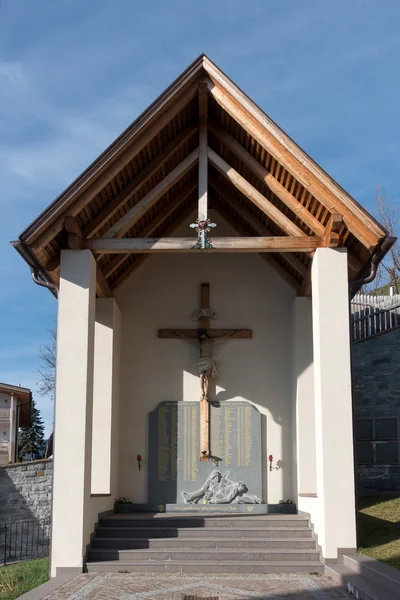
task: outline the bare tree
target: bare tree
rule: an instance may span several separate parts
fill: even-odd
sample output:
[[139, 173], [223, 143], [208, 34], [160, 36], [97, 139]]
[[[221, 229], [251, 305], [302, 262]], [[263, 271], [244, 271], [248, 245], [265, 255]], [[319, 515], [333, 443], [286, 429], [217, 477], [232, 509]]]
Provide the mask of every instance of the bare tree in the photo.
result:
[[48, 343], [41, 345], [38, 355], [41, 362], [40, 367], [37, 371], [39, 378], [38, 393], [42, 396], [49, 396], [53, 402], [54, 401], [55, 391], [55, 380], [56, 358], [56, 333], [55, 328], [49, 331], [50, 339]]
[[[385, 228], [388, 232], [388, 235], [392, 237], [399, 237], [400, 233], [400, 208], [393, 198], [389, 198], [380, 184], [376, 190], [376, 196], [373, 209], [374, 215], [377, 219]], [[380, 264], [377, 276], [372, 286], [368, 291], [379, 289], [382, 285], [389, 284], [394, 287], [394, 291], [396, 294], [400, 293], [400, 248], [397, 241]]]

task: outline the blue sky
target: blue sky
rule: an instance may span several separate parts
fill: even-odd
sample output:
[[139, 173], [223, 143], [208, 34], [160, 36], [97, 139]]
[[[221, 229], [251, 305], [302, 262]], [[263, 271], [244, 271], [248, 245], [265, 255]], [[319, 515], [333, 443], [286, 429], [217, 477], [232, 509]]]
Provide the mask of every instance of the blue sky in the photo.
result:
[[[48, 330], [56, 324], [56, 302], [50, 293], [32, 283], [28, 268], [9, 243], [200, 53], [204, 52], [223, 70], [350, 193], [369, 209], [378, 184], [383, 185], [389, 195], [399, 199], [400, 121], [400, 0], [208, 0], [196, 1], [74, 0], [0, 0], [0, 381], [29, 387], [35, 392], [38, 348], [48, 340]], [[52, 419], [52, 403], [35, 395], [49, 431]]]

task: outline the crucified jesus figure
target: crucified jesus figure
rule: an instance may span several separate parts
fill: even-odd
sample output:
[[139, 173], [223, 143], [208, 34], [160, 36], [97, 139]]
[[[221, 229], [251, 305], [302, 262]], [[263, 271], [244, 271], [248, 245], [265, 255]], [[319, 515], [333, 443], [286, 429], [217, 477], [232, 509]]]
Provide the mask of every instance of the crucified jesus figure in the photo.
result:
[[208, 401], [209, 378], [215, 379], [217, 376], [216, 356], [213, 355], [213, 343], [226, 339], [234, 335], [239, 330], [233, 329], [222, 336], [216, 337], [209, 336], [206, 329], [200, 328], [196, 330], [197, 336], [197, 340], [194, 340], [184, 335], [179, 331], [175, 332], [182, 338], [189, 342], [189, 343], [199, 345], [199, 351], [198, 366], [200, 378], [201, 398]]

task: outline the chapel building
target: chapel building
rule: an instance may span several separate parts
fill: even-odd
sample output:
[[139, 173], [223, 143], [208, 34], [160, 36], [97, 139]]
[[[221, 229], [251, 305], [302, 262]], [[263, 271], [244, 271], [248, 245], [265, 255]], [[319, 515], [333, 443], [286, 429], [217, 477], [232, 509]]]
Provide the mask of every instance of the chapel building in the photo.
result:
[[202, 54], [172, 84], [12, 243], [30, 267], [35, 282], [49, 289], [58, 299], [51, 573], [84, 570], [95, 525], [114, 511], [115, 498], [128, 497], [135, 514], [147, 519], [194, 518], [260, 519], [261, 524], [282, 508], [281, 502], [292, 501], [298, 515], [281, 515], [281, 519], [307, 519], [312, 525], [322, 561], [339, 560], [342, 552], [356, 547], [355, 495], [349, 325], [349, 301], [393, 244], [384, 228], [299, 147], [208, 58]]

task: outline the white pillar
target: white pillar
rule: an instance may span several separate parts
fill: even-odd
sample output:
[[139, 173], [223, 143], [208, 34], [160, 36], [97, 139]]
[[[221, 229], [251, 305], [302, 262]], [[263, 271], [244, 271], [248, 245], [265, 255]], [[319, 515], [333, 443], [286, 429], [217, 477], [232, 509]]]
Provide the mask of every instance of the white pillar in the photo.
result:
[[84, 529], [85, 504], [90, 493], [92, 404], [93, 396], [93, 362], [96, 268], [95, 260], [89, 250], [74, 251], [66, 250], [61, 252], [60, 285], [58, 307], [55, 423], [54, 442], [51, 571], [52, 577], [63, 570], [81, 572], [85, 550], [83, 533]]
[[338, 549], [354, 549], [356, 545], [355, 499], [352, 419], [352, 409], [348, 294], [347, 253], [345, 249], [332, 249], [324, 248], [316, 250], [312, 268], [312, 288], [314, 365], [317, 486], [318, 501], [320, 516], [318, 539], [324, 559], [337, 558]]
[[16, 453], [16, 448], [17, 428], [19, 424], [17, 424], [17, 411], [18, 401], [12, 392], [11, 394], [10, 401], [10, 410], [9, 433], [9, 462], [14, 462], [17, 460]]
[[[309, 497], [316, 495], [316, 464], [314, 382], [313, 354], [312, 309], [311, 297], [296, 297], [292, 306], [292, 332], [294, 395], [296, 433], [297, 490], [300, 497]], [[297, 501], [301, 511], [301, 501]]]
[[112, 477], [116, 477], [118, 469], [112, 463], [112, 459], [117, 450], [118, 402], [119, 366], [119, 342], [120, 312], [115, 300], [111, 298], [101, 298], [96, 300], [95, 342], [94, 362], [93, 417], [91, 494], [106, 495], [111, 494], [112, 486]]

